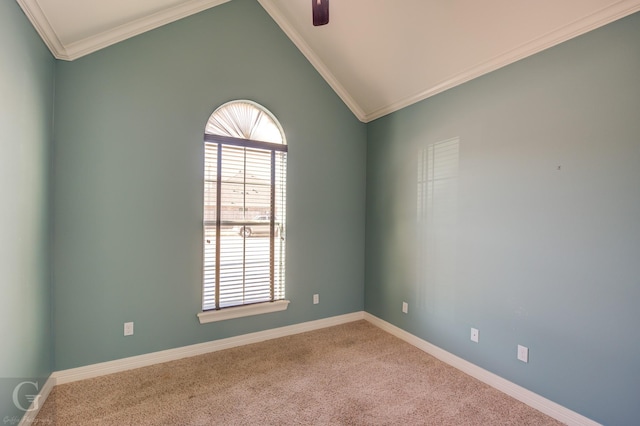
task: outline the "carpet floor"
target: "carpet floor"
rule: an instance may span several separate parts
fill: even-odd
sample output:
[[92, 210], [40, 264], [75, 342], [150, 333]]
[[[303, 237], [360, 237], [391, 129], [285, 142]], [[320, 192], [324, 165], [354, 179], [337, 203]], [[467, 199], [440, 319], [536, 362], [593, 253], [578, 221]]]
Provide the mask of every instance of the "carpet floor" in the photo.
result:
[[62, 425], [385, 425], [557, 425], [561, 423], [444, 363], [364, 320], [337, 326], [95, 378], [56, 386], [39, 412], [36, 424]]

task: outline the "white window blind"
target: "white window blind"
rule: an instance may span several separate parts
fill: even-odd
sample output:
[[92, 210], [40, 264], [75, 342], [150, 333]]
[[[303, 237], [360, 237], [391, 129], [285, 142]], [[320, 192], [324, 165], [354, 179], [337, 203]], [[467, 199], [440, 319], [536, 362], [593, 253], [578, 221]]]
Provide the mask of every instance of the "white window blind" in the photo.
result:
[[[234, 119], [233, 111], [224, 110], [225, 114], [216, 116], [218, 127], [209, 126], [216, 113], [210, 118], [205, 137], [204, 245], [203, 311], [229, 307], [281, 300], [285, 297], [286, 181], [286, 164], [287, 148], [285, 144], [239, 138], [235, 136], [212, 134], [207, 132], [227, 133], [220, 129], [220, 120]], [[232, 127], [236, 130], [244, 125], [260, 125], [260, 121], [272, 123], [263, 117], [259, 120], [238, 120]], [[235, 110], [243, 112], [242, 118], [252, 117], [246, 110]], [[260, 133], [255, 130], [247, 133], [254, 135]], [[254, 104], [248, 104], [251, 108], [258, 109]]]

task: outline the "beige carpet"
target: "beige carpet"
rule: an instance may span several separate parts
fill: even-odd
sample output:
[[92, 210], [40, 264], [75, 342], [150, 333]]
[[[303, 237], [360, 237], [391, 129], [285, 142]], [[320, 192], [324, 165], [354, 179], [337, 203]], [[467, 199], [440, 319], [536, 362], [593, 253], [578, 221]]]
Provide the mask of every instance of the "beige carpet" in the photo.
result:
[[463, 373], [364, 321], [338, 326], [87, 380], [56, 386], [40, 411], [36, 424], [77, 425], [535, 425], [556, 425], [560, 423]]

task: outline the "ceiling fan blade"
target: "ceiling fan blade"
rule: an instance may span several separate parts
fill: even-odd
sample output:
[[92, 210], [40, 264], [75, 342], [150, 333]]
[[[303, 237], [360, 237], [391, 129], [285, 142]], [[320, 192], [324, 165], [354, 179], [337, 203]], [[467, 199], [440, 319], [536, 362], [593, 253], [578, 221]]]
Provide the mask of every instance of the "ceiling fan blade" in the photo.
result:
[[319, 26], [328, 24], [329, 20], [329, 0], [312, 0], [313, 20], [313, 26]]

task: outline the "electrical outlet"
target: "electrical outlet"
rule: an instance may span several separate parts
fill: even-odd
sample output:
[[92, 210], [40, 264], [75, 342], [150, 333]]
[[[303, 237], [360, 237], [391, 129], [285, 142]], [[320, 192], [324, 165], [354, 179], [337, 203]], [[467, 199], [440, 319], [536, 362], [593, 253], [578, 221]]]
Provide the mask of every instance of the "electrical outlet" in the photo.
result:
[[408, 313], [408, 304], [407, 302], [403, 302], [402, 305], [402, 312], [406, 314]]
[[129, 336], [134, 334], [134, 323], [132, 322], [127, 322], [125, 323], [124, 324], [124, 336]]
[[470, 339], [472, 341], [478, 343], [479, 341], [479, 330], [475, 328], [471, 328]]
[[523, 362], [528, 363], [528, 352], [529, 352], [528, 348], [520, 345], [518, 345], [517, 350], [517, 359]]
[[313, 304], [319, 304], [319, 294], [314, 294], [313, 297]]

